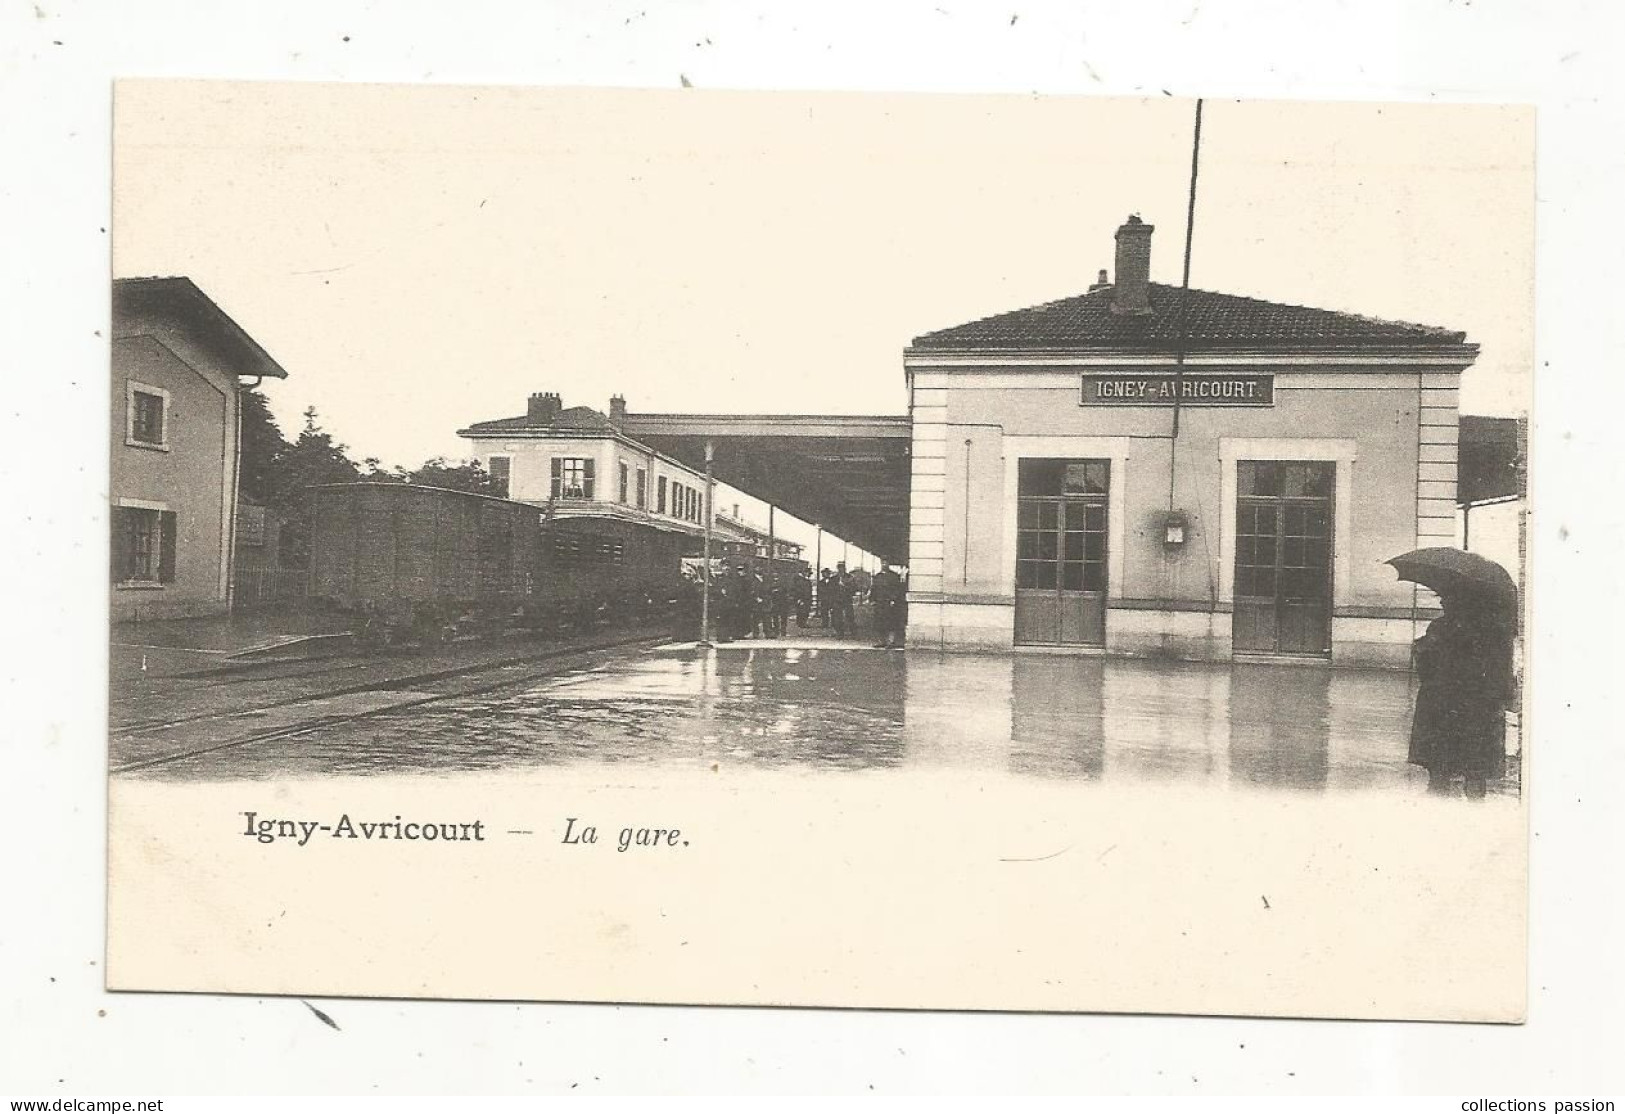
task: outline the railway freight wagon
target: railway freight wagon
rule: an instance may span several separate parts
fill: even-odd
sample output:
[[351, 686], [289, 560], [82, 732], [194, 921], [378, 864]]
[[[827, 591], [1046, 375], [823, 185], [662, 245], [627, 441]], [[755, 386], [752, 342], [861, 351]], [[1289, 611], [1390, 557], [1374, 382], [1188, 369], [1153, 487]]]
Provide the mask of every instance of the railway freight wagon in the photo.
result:
[[697, 540], [682, 534], [648, 525], [594, 517], [569, 517], [550, 520], [543, 525], [538, 564], [546, 571], [537, 581], [538, 595], [545, 600], [595, 599], [620, 600], [643, 595], [655, 601], [670, 601], [679, 586], [682, 557], [700, 548]]
[[538, 553], [538, 507], [493, 497], [411, 484], [365, 481], [314, 486], [311, 490], [311, 596], [357, 615], [357, 634], [365, 641], [384, 641], [405, 636], [423, 640], [449, 639], [459, 621], [499, 621], [519, 611], [533, 592]]

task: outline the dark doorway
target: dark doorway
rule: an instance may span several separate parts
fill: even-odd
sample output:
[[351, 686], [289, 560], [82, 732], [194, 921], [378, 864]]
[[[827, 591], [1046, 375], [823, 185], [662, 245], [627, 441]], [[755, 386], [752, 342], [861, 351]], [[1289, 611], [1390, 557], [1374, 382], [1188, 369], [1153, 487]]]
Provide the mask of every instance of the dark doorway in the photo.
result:
[[1107, 585], [1107, 537], [1109, 461], [1024, 459], [1019, 463], [1015, 621], [1016, 644], [1104, 646], [1105, 600]]
[[1335, 468], [1332, 462], [1280, 461], [1239, 461], [1233, 628], [1234, 652], [1330, 656], [1332, 580], [1332, 532]]

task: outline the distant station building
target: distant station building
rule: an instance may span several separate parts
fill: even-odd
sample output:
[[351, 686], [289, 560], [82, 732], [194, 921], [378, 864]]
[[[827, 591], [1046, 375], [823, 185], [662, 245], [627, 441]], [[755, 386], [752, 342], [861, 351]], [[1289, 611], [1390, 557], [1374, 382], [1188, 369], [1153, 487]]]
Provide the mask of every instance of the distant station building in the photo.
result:
[[111, 616], [116, 621], [210, 615], [228, 610], [238, 503], [240, 390], [267, 378], [286, 378], [286, 371], [187, 277], [170, 277], [115, 279], [112, 290], [111, 389]]
[[1384, 560], [1420, 545], [1452, 545], [1457, 533], [1458, 384], [1478, 352], [1462, 332], [1151, 283], [1152, 226], [1132, 216], [1116, 233], [1116, 269], [1082, 294], [919, 336], [905, 351], [911, 422], [908, 644], [933, 648], [1074, 650], [1213, 660], [1256, 657], [1406, 667], [1412, 643], [1438, 602], [1397, 577]]
[[746, 521], [736, 514], [729, 514], [719, 510], [716, 515], [716, 524], [725, 540], [724, 554], [748, 556], [795, 562], [801, 561], [803, 546], [774, 535]]
[[[492, 477], [495, 495], [543, 507], [549, 520], [565, 526], [560, 537], [577, 534], [598, 546], [614, 546], [627, 529], [646, 528], [682, 536], [681, 553], [699, 554], [705, 527], [705, 474], [649, 447], [625, 433], [626, 403], [620, 395], [612, 397], [608, 415], [587, 406], [565, 407], [557, 392], [532, 393], [523, 416], [476, 422], [457, 433], [471, 442], [474, 456]], [[750, 549], [766, 545], [766, 534], [718, 513], [714, 519], [714, 540]]]

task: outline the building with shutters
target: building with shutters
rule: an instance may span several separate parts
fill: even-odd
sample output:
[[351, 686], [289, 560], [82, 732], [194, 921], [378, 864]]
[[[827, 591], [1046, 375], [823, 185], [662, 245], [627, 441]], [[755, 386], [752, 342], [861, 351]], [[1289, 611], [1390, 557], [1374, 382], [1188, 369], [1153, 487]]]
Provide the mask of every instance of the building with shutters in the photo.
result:
[[287, 373], [263, 348], [186, 277], [115, 279], [112, 293], [110, 473], [111, 518], [110, 559], [112, 619], [122, 621], [217, 614], [229, 610], [239, 474], [239, 390]]
[[[530, 395], [524, 416], [475, 422], [457, 433], [471, 443], [473, 455], [492, 477], [495, 495], [542, 506], [553, 520], [580, 519], [624, 523], [682, 535], [696, 542], [704, 537], [706, 477], [701, 473], [627, 435], [622, 426], [626, 416], [626, 401], [619, 395], [612, 398], [608, 415], [587, 406], [566, 407], [557, 393], [541, 392]], [[718, 513], [714, 520], [716, 539], [741, 543], [753, 541], [757, 532]]]
[[1462, 332], [1150, 282], [1152, 226], [1132, 216], [1116, 233], [1116, 270], [1081, 294], [918, 336], [904, 352], [911, 415], [908, 642], [917, 647], [1121, 653], [1199, 660], [1278, 659], [1401, 667], [1438, 601], [1395, 576], [1386, 559], [1416, 547], [1455, 543], [1458, 382], [1478, 353]]

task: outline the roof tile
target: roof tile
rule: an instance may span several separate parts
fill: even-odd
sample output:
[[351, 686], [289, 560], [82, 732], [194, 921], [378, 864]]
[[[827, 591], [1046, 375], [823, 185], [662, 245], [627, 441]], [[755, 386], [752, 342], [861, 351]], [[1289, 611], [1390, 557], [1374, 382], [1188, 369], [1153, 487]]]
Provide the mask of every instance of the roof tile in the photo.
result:
[[571, 432], [613, 433], [617, 431], [615, 425], [602, 413], [586, 406], [577, 406], [563, 409], [551, 422], [538, 422], [526, 416], [490, 420], [472, 423], [466, 432], [495, 432], [530, 429], [550, 429]]
[[[926, 350], [1003, 350], [1087, 348], [1173, 351], [1179, 343], [1181, 288], [1154, 282], [1151, 286], [1151, 314], [1114, 314], [1111, 309], [1112, 287], [1106, 286], [1085, 293], [924, 334], [914, 339], [912, 348]], [[1447, 329], [1192, 289], [1184, 322], [1186, 351], [1241, 349], [1323, 350], [1328, 349], [1455, 346], [1465, 343], [1465, 333]]]

